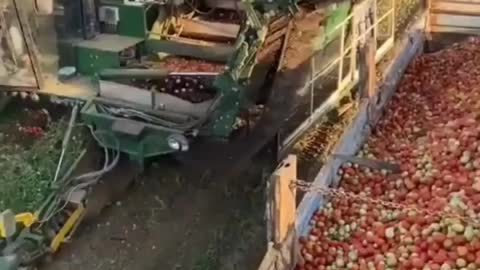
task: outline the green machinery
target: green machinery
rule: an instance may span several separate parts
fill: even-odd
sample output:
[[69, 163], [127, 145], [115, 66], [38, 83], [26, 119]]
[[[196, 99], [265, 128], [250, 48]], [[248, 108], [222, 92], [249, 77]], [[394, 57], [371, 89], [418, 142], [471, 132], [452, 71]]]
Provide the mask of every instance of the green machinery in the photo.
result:
[[271, 82], [287, 45], [292, 18], [304, 6], [325, 11], [325, 19], [319, 27], [318, 35], [326, 45], [336, 37], [320, 34], [333, 28], [347, 16], [351, 5], [350, 0], [323, 1], [318, 0], [131, 0], [2, 0], [6, 7], [0, 17], [0, 21], [6, 22], [9, 33], [3, 31], [9, 53], [4, 53], [1, 60], [7, 70], [0, 69], [0, 89], [23, 95], [41, 93], [85, 103], [81, 113], [82, 120], [94, 129], [99, 143], [111, 149], [117, 148], [141, 163], [145, 158], [171, 153], [188, 151], [198, 138], [227, 142], [244, 128], [248, 118], [265, 112], [265, 105], [271, 96]]
[[[136, 160], [141, 161], [145, 158], [180, 151], [188, 151], [192, 142], [198, 137], [227, 140], [238, 127], [242, 116], [265, 103], [270, 93], [264, 82], [271, 71], [276, 69], [289, 30], [288, 25], [297, 9], [296, 1], [206, 1], [202, 4], [195, 1], [180, 1], [161, 4], [155, 3], [125, 4], [121, 1], [100, 1], [99, 12], [102, 32], [91, 40], [84, 40], [74, 44], [76, 59], [75, 65], [80, 73], [93, 76], [98, 84], [99, 96], [88, 101], [82, 111], [82, 119], [97, 130], [106, 147], [114, 148], [114, 140], [120, 141], [121, 151], [127, 153]], [[348, 0], [342, 4], [331, 6], [324, 27], [333, 27], [348, 15], [350, 4]], [[327, 42], [334, 37], [325, 37]]]
[[325, 19], [318, 29], [318, 36], [326, 45], [337, 36], [321, 35], [338, 25], [348, 14], [351, 6], [350, 0], [323, 1], [291, 0], [273, 1], [263, 0], [70, 0], [1, 0], [6, 3], [0, 18], [10, 31], [2, 32], [8, 42], [4, 45], [10, 53], [3, 53], [1, 60], [5, 70], [0, 69], [0, 89], [23, 95], [40, 93], [85, 102], [81, 114], [82, 120], [94, 129], [99, 143], [111, 149], [117, 148], [141, 163], [145, 158], [171, 153], [188, 151], [198, 138], [227, 142], [244, 128], [253, 114], [257, 117], [265, 112], [265, 106], [272, 94], [271, 84], [286, 48], [293, 18], [303, 6], [323, 10]]

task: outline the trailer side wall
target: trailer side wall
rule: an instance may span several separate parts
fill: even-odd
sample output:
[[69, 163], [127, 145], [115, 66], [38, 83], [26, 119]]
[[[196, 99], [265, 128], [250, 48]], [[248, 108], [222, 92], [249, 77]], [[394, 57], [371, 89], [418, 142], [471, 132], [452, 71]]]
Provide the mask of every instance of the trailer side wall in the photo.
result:
[[[357, 152], [369, 134], [371, 126], [375, 124], [376, 116], [380, 115], [383, 109], [395, 91], [397, 86], [401, 79], [405, 70], [412, 59], [423, 51], [424, 39], [424, 33], [420, 22], [412, 28], [402, 41], [394, 61], [388, 67], [384, 81], [379, 86], [377, 90], [377, 96], [371, 100], [363, 100], [360, 105], [359, 112], [350, 125], [346, 130], [334, 150], [333, 154], [353, 155]], [[323, 206], [326, 202], [321, 194], [309, 192], [305, 195], [297, 210], [296, 227], [298, 235], [306, 235], [309, 230], [309, 222], [314, 212]], [[313, 185], [317, 187], [337, 187], [339, 178], [336, 173], [341, 165], [341, 160], [330, 157], [315, 179]]]

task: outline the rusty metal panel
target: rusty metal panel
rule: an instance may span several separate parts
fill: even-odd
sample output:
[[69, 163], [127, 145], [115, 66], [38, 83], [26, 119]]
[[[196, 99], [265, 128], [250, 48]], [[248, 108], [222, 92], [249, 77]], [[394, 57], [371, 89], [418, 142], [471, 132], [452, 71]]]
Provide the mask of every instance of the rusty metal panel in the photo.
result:
[[429, 5], [429, 31], [434, 32], [446, 32], [455, 33], [476, 34], [480, 34], [480, 0], [464, 0], [460, 1], [456, 0], [430, 0]]

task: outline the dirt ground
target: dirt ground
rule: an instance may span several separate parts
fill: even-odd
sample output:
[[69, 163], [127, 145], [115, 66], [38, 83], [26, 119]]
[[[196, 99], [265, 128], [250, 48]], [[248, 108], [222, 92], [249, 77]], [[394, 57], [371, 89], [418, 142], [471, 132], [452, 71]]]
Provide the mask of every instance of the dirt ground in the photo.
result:
[[[154, 162], [142, 173], [129, 191], [102, 212], [100, 216], [86, 224], [82, 224], [71, 242], [64, 245], [58, 253], [38, 268], [42, 270], [133, 269], [170, 269], [203, 270], [225, 269], [229, 270], [256, 269], [266, 250], [266, 234], [263, 216], [265, 207], [263, 172], [265, 158], [259, 157], [248, 171], [237, 179], [213, 178], [186, 173], [189, 169], [168, 159]], [[19, 112], [15, 110], [3, 111], [0, 118], [9, 120], [0, 123], [1, 135], [13, 140], [19, 138], [17, 123], [29, 124], [30, 120], [39, 120], [23, 117], [41, 109], [41, 105], [22, 104], [22, 106], [35, 108]], [[120, 172], [112, 178], [119, 185], [132, 176]], [[51, 111], [52, 115], [60, 115], [66, 112]], [[93, 154], [91, 159], [97, 159]]]
[[264, 205], [261, 175], [257, 169], [237, 181], [227, 181], [223, 179], [208, 180], [193, 176], [187, 178], [179, 174], [176, 166], [162, 161], [151, 166], [125, 198], [111, 205], [95, 223], [83, 227], [72, 244], [67, 244], [53, 260], [42, 267], [43, 270], [124, 269], [189, 269], [193, 270], [228, 269], [256, 269], [265, 251], [266, 243], [263, 218]]

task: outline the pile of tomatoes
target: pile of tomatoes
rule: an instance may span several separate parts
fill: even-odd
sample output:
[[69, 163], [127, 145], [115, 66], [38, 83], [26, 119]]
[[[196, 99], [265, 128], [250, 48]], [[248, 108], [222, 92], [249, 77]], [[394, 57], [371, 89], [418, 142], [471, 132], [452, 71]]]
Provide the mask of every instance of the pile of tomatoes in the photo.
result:
[[217, 73], [222, 73], [225, 69], [225, 65], [221, 63], [210, 62], [198, 59], [189, 58], [173, 56], [171, 57], [166, 57], [162, 63], [163, 67], [172, 72], [198, 72]]
[[[480, 269], [480, 41], [474, 37], [464, 42], [434, 53], [421, 55], [412, 61], [395, 95], [386, 108], [384, 114], [358, 155], [366, 158], [386, 161], [399, 164], [401, 168], [401, 173], [370, 169], [353, 164], [344, 164], [339, 172], [341, 179], [339, 188], [366, 199], [334, 197], [323, 209], [316, 212], [310, 221], [311, 229], [308, 235], [300, 238], [302, 261], [296, 268], [300, 270], [327, 269], [410, 269], [425, 270]], [[393, 207], [367, 199], [370, 198], [394, 203], [403, 207]]]

